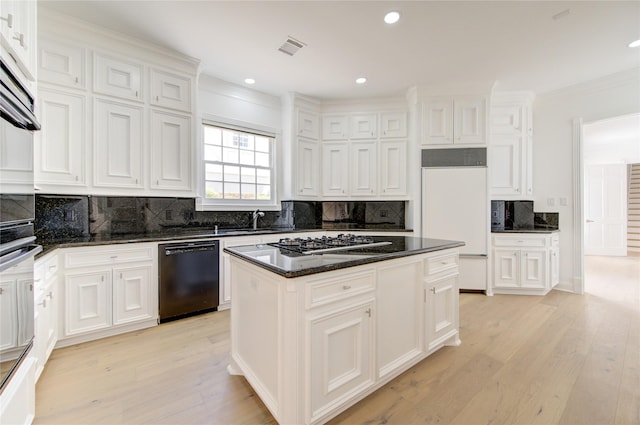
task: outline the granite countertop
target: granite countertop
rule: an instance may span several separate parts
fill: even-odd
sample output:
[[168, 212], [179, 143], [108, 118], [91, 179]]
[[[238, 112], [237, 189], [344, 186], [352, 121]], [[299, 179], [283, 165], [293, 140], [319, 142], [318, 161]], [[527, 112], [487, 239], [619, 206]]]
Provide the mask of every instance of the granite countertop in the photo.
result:
[[410, 232], [414, 230], [408, 229], [380, 228], [308, 228], [304, 229], [284, 228], [266, 228], [254, 230], [250, 229], [220, 229], [217, 233], [211, 228], [173, 228], [161, 232], [132, 234], [98, 235], [82, 237], [47, 239], [39, 238], [35, 242], [43, 246], [43, 251], [36, 257], [40, 257], [53, 250], [59, 248], [114, 244], [154, 242], [165, 242], [195, 239], [205, 239], [268, 234], [300, 233], [316, 231], [334, 231], [339, 230], [359, 232]]
[[350, 267], [446, 249], [464, 246], [464, 242], [456, 241], [398, 236], [379, 236], [372, 239], [376, 242], [392, 242], [388, 245], [363, 248], [341, 251], [329, 252], [314, 254], [302, 254], [264, 244], [240, 246], [225, 248], [225, 252], [268, 270], [286, 278], [291, 278], [314, 274]]

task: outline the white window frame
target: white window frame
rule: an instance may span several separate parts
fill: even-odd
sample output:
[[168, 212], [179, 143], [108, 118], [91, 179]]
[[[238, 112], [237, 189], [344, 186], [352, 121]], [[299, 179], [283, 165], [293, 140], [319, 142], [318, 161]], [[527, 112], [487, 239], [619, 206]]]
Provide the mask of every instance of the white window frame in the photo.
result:
[[[240, 121], [232, 120], [225, 118], [210, 116], [203, 116], [199, 126], [198, 169], [198, 196], [196, 199], [196, 209], [204, 211], [252, 211], [257, 209], [268, 210], [281, 210], [277, 187], [278, 178], [277, 173], [277, 160], [278, 132], [274, 129]], [[272, 140], [271, 145], [271, 157], [270, 175], [271, 200], [216, 199], [206, 198], [206, 178], [204, 152], [204, 125], [215, 126], [268, 137]]]

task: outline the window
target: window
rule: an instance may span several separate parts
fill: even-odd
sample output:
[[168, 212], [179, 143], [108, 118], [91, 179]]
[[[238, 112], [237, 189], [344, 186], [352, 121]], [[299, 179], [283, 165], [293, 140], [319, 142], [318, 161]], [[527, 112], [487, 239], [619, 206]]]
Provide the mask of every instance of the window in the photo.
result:
[[257, 134], [204, 123], [203, 127], [204, 143], [204, 204], [211, 204], [274, 204], [274, 191], [273, 148], [274, 140], [272, 136]]

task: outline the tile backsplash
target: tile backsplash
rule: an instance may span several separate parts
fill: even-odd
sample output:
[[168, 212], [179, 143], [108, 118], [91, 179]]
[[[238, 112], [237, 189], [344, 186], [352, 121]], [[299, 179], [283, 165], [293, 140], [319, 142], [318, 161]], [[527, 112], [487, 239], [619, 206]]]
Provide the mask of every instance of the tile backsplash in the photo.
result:
[[[217, 225], [221, 230], [251, 227], [251, 211], [196, 211], [194, 198], [137, 197], [37, 195], [35, 229], [37, 235], [42, 238], [61, 239], [102, 235], [144, 234], [164, 232], [168, 230], [185, 229], [212, 228]], [[307, 229], [343, 224], [359, 227], [369, 226], [405, 229], [404, 217], [405, 205], [404, 201], [346, 202], [281, 201], [281, 211], [265, 211], [265, 215], [259, 219], [259, 228], [288, 228]]]

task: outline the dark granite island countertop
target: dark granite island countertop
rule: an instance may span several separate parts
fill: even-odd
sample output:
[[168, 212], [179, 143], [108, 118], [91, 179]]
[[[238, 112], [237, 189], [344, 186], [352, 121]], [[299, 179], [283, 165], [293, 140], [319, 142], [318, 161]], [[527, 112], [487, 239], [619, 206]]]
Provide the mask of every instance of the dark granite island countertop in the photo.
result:
[[237, 246], [225, 248], [224, 251], [236, 257], [240, 258], [286, 278], [291, 278], [309, 275], [376, 262], [463, 246], [465, 242], [445, 240], [398, 236], [377, 236], [371, 238], [376, 242], [392, 242], [387, 245], [316, 254], [302, 254], [283, 249], [266, 244]]

